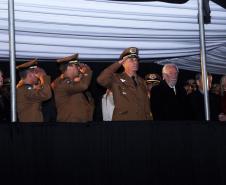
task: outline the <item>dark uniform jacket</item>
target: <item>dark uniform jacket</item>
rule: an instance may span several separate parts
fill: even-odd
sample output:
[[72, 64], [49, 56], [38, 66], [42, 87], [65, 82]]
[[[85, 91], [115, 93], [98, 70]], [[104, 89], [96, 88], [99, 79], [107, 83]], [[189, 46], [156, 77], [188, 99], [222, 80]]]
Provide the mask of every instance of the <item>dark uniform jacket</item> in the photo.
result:
[[84, 122], [91, 121], [93, 120], [94, 102], [91, 96], [85, 92], [88, 88], [90, 84], [92, 76], [92, 71], [90, 70], [87, 75], [82, 78], [79, 82], [74, 82], [74, 81], [67, 78], [63, 78], [62, 76], [59, 77], [54, 81], [52, 86], [54, 91], [56, 107], [57, 109], [57, 121], [62, 122]]
[[3, 121], [10, 121], [10, 86], [2, 85], [4, 86], [0, 88], [0, 119], [1, 123]]
[[18, 85], [17, 88], [17, 108], [18, 118], [20, 122], [43, 122], [42, 107], [42, 102], [49, 99], [52, 96], [50, 84], [50, 77], [48, 76], [44, 76], [44, 83], [42, 84], [40, 89], [34, 89], [32, 85], [26, 84]]
[[148, 97], [146, 88], [144, 80], [140, 77], [138, 75], [136, 78], [137, 83], [137, 87], [135, 87], [133, 80], [126, 73], [122, 73], [120, 74], [114, 73], [122, 66], [118, 63], [114, 63], [103, 71], [99, 76], [97, 80], [99, 84], [105, 87], [106, 88], [110, 88], [113, 93], [113, 97], [115, 106], [112, 120], [150, 120], [150, 110]]
[[186, 106], [187, 106], [186, 99], [186, 91], [182, 88], [181, 88], [176, 85], [176, 93], [175, 95], [174, 89], [169, 87], [167, 83], [165, 81], [161, 81], [159, 85], [155, 86], [151, 89], [151, 100], [150, 98], [151, 110], [153, 115], [153, 119], [156, 120], [166, 120], [164, 121], [171, 120], [183, 120], [187, 119]]

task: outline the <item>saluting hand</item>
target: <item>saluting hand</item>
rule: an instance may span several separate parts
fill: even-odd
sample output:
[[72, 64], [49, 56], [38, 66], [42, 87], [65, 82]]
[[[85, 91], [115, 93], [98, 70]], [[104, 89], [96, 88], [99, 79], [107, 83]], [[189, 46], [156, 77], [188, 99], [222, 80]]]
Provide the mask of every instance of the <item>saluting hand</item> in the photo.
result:
[[85, 74], [89, 71], [91, 70], [89, 66], [87, 64], [81, 63], [80, 66], [80, 73]]
[[44, 71], [45, 70], [39, 67], [38, 66], [35, 70], [35, 74], [39, 79], [43, 77], [44, 76], [46, 76], [46, 72]]
[[128, 57], [126, 55], [124, 58], [118, 61], [119, 64], [123, 64], [126, 60]]

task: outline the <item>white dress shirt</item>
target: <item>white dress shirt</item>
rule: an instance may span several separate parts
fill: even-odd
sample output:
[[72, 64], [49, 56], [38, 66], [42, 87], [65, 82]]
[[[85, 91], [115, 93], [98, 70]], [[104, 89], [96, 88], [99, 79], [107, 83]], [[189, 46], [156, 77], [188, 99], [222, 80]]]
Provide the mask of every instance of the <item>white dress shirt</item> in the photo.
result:
[[105, 93], [102, 98], [102, 111], [103, 121], [112, 121], [112, 117], [114, 109], [115, 105], [114, 107], [113, 95], [114, 94], [110, 93], [108, 95]]

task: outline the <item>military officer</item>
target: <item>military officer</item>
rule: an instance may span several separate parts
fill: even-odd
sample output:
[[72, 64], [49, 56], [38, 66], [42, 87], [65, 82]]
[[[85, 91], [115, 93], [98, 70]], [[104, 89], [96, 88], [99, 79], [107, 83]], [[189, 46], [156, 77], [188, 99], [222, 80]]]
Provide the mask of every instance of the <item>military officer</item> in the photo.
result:
[[54, 91], [56, 105], [57, 111], [57, 121], [62, 122], [83, 122], [92, 121], [93, 117], [94, 103], [93, 99], [90, 94], [87, 90], [90, 84], [92, 77], [92, 71], [88, 65], [80, 63], [78, 59], [78, 53], [70, 56], [56, 60], [62, 73], [52, 84], [52, 87]]
[[145, 79], [147, 87], [148, 95], [149, 99], [151, 95], [151, 91], [152, 87], [156, 86], [157, 84], [158, 86], [161, 80], [161, 77], [156, 73], [151, 73], [146, 75], [145, 74]]
[[17, 66], [16, 68], [19, 72], [19, 75], [21, 79], [17, 85], [17, 89], [16, 93], [17, 97], [17, 108], [18, 118], [20, 122], [43, 122], [42, 106], [42, 102], [47, 100], [51, 98], [52, 95], [51, 90], [50, 81], [50, 77], [46, 74], [44, 70], [37, 66], [38, 63], [36, 59], [27, 62], [23, 64]]
[[[115, 105], [112, 121], [119, 120], [150, 120], [150, 110], [148, 96], [146, 88], [145, 82], [142, 78], [137, 75], [137, 72], [139, 67], [139, 63], [138, 48], [131, 47], [126, 49], [122, 52], [120, 56], [120, 60], [106, 68], [98, 77], [97, 80], [98, 83], [106, 88], [110, 89], [112, 92]], [[120, 74], [115, 72], [123, 65], [124, 72]]]

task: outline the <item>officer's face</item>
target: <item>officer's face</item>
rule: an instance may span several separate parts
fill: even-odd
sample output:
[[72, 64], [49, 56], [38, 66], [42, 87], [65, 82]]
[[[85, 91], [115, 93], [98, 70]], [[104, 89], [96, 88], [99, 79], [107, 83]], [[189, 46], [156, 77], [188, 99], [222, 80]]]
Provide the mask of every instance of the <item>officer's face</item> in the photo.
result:
[[27, 74], [27, 78], [28, 77], [31, 84], [37, 84], [38, 83], [38, 79], [36, 75], [35, 70], [31, 69], [33, 70], [29, 70]]
[[123, 65], [126, 71], [133, 71], [134, 72], [138, 71], [139, 65], [138, 59], [135, 57], [131, 57], [133, 58], [127, 58], [125, 62], [124, 61]]
[[[212, 77], [210, 74], [207, 79], [207, 90], [210, 90], [212, 85]], [[202, 81], [202, 78], [199, 79], [201, 80], [197, 80], [197, 84], [199, 89], [203, 91], [204, 87], [204, 85]]]

